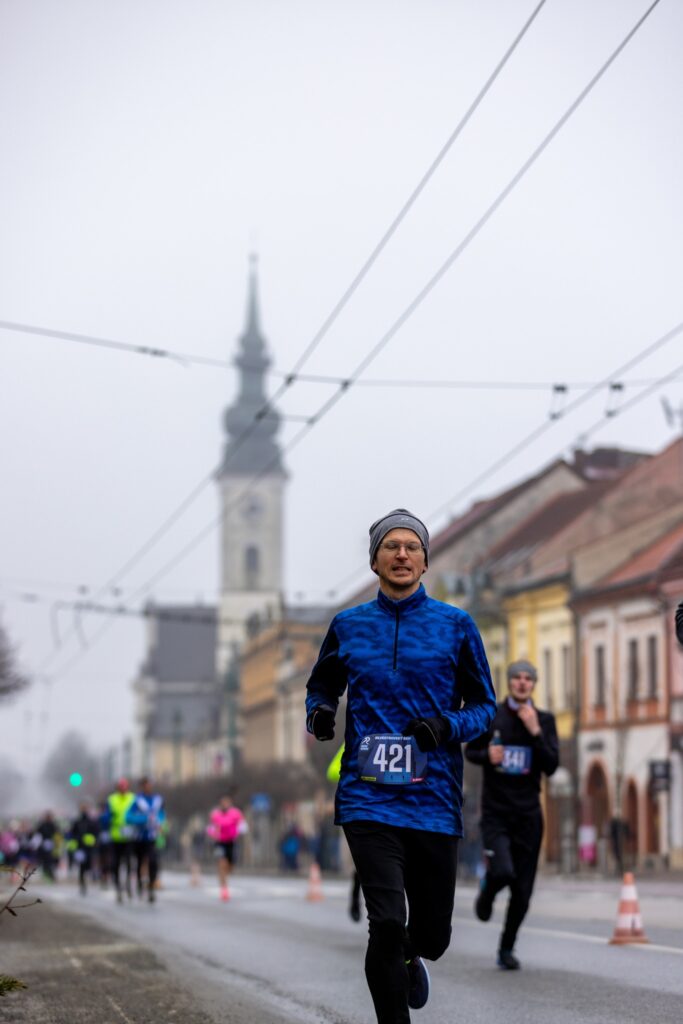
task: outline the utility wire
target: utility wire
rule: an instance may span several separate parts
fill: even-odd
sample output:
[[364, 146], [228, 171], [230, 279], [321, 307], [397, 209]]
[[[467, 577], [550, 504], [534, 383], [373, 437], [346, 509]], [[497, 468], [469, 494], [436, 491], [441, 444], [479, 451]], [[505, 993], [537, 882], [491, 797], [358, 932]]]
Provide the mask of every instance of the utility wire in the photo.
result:
[[[590, 389], [586, 394], [580, 396], [552, 417], [545, 420], [490, 465], [428, 516], [427, 521], [432, 522], [447, 511], [456, 503], [510, 462], [515, 457], [545, 433], [560, 420], [587, 401], [618, 376], [645, 359], [683, 331], [683, 320], [668, 332], [639, 352], [630, 360]], [[679, 366], [674, 371], [660, 378], [621, 406], [620, 413], [636, 404], [670, 381], [683, 371], [683, 366]], [[327, 591], [329, 595], [336, 594], [356, 579], [365, 566], [360, 566]], [[608, 422], [615, 415], [615, 411], [608, 411], [587, 431], [582, 433], [581, 437], [586, 437]]]
[[[299, 371], [317, 348], [373, 266], [463, 130], [535, 20], [547, 0], [540, 0], [452, 133], [379, 241], [332, 310], [270, 399], [254, 415], [252, 420], [231, 443], [230, 453], [233, 457], [251, 435], [259, 421], [296, 381]], [[346, 389], [347, 385], [344, 381], [340, 386], [339, 396]], [[311, 423], [315, 423], [320, 413], [311, 419]], [[328, 402], [323, 407], [327, 412]], [[329, 407], [336, 403], [335, 399]]]
[[[290, 373], [283, 375], [285, 382], [292, 383], [302, 366], [306, 363], [345, 307], [423, 191], [503, 69], [544, 5], [547, 0], [540, 0], [461, 119], [355, 276], [295, 363]], [[85, 344], [159, 358], [173, 359], [181, 363], [198, 363], [226, 368], [231, 365], [224, 361], [190, 354], [173, 352], [164, 348], [130, 344], [113, 340], [0, 320], [0, 328], [78, 342]], [[279, 395], [286, 389], [286, 383], [279, 388]]]
[[292, 371], [295, 375], [309, 358], [356, 290], [394, 234], [399, 226], [422, 192], [477, 109], [545, 4], [545, 0], [541, 0], [534, 9], [504, 54], [466, 112], [378, 243], [319, 330], [308, 345], [295, 365]]
[[[609, 386], [615, 377], [619, 377], [629, 369], [647, 358], [678, 335], [683, 331], [683, 320], [642, 350], [615, 371], [571, 402], [555, 418], [547, 420], [525, 437], [466, 486], [430, 514], [430, 521], [447, 511], [455, 503], [517, 455], [558, 421], [588, 401], [604, 388]], [[665, 383], [673, 376], [681, 371], [678, 367], [673, 373], [657, 380], [653, 385], [637, 395], [629, 402], [629, 406], [640, 400]], [[609, 419], [609, 414], [601, 418], [600, 423]]]
[[[232, 457], [250, 435], [261, 418], [294, 382], [299, 371], [320, 343], [349, 301], [415, 203], [505, 66], [544, 5], [547, 0], [540, 0], [458, 124], [344, 293], [295, 363], [291, 373], [287, 375], [265, 407], [257, 411], [252, 421], [231, 444]], [[191, 493], [152, 536], [126, 564], [126, 572], [149, 550], [195, 499], [214, 476], [213, 470]], [[85, 335], [70, 335], [71, 340], [120, 350], [128, 347], [122, 343]], [[25, 331], [63, 338], [69, 337], [63, 332], [56, 332], [38, 328], [34, 329], [0, 320], [0, 327]], [[140, 354], [171, 358], [171, 354], [166, 350], [135, 346], [133, 350]], [[312, 426], [321, 415], [320, 410], [307, 426]], [[187, 361], [187, 357], [178, 354], [177, 359]], [[117, 580], [122, 576], [123, 569], [113, 578]]]
[[583, 440], [588, 438], [600, 428], [605, 425], [606, 421], [613, 419], [618, 415], [621, 415], [644, 398], [652, 394], [657, 390], [677, 377], [683, 370], [683, 362], [678, 367], [668, 374], [652, 384], [637, 395], [634, 396], [617, 408], [611, 409], [607, 409], [603, 416], [590, 427], [586, 430], [581, 432], [580, 437]]
[[[501, 390], [524, 391], [547, 390], [565, 393], [572, 390], [583, 390], [595, 386], [595, 381], [550, 380], [544, 381], [485, 379], [476, 380], [466, 379], [423, 379], [413, 378], [365, 378], [354, 382], [357, 387], [390, 389], [395, 388], [423, 389]], [[232, 362], [189, 355], [169, 350], [155, 349], [119, 342], [110, 342], [93, 338], [87, 342], [115, 346], [133, 352], [167, 356], [179, 362], [199, 362], [230, 370], [234, 369]], [[0, 328], [54, 336], [71, 340], [86, 341], [86, 337], [63, 332], [0, 321]], [[347, 378], [338, 375], [296, 373], [296, 383], [341, 385]], [[638, 387], [655, 382], [654, 379], [615, 381], [612, 384], [626, 387]], [[265, 375], [283, 380], [292, 378], [293, 374], [281, 370], [274, 369], [265, 371]], [[291, 415], [278, 412], [279, 417], [287, 421], [302, 422], [309, 417], [302, 415]], [[240, 364], [240, 370], [262, 374], [262, 367], [250, 367], [246, 364]], [[267, 418], [273, 414], [263, 413], [260, 418]], [[270, 408], [273, 404], [274, 398], [267, 403]]]
[[[350, 376], [316, 412], [283, 450], [283, 454], [295, 447], [340, 400], [350, 387], [413, 314], [460, 256], [472, 242], [509, 195], [524, 177], [562, 128], [581, 105], [656, 7], [661, 0], [654, 0], [589, 82], [484, 213], [388, 330], [366, 355]], [[226, 508], [220, 515], [197, 534], [135, 594], [146, 593], [180, 561], [223, 520]], [[236, 501], [242, 498], [252, 485], [264, 476], [280, 458], [280, 453], [250, 480], [236, 497]], [[286, 381], [280, 390], [284, 390], [287, 385]], [[253, 423], [243, 435], [253, 428]], [[65, 668], [58, 675], [64, 674]]]
[[[109, 606], [92, 601], [59, 601], [52, 607], [73, 609], [75, 613], [94, 612], [109, 616], [98, 633], [92, 638], [90, 644], [94, 643], [111, 624], [114, 618], [124, 616], [142, 618], [156, 618], [171, 621], [196, 623], [204, 621], [214, 623], [242, 624], [242, 620], [220, 617], [215, 614], [204, 617], [193, 614], [175, 612], [167, 607], [150, 605], [142, 609], [134, 609], [125, 605]], [[545, 429], [553, 425], [553, 421], [548, 421], [524, 439], [501, 459], [497, 461], [443, 506], [427, 517], [429, 521], [482, 480], [484, 476], [491, 475], [501, 464], [536, 438]], [[653, 385], [644, 389], [621, 407], [619, 413], [623, 412], [642, 401], [683, 371], [683, 362], [673, 370], [660, 378]], [[328, 599], [338, 593], [348, 583], [352, 582], [366, 567], [362, 566], [336, 585], [325, 592]], [[607, 410], [599, 420], [581, 434], [582, 439], [597, 431], [614, 417], [615, 413]], [[173, 566], [166, 566], [160, 574], [131, 595], [132, 600], [142, 595]], [[45, 600], [40, 594], [32, 593], [15, 595], [17, 599], [33, 603]], [[81, 659], [83, 651], [79, 651], [57, 675], [62, 676], [73, 663]], [[204, 531], [190, 543], [189, 550], [209, 531]], [[187, 552], [184, 548], [177, 557], [179, 561]], [[214, 522], [210, 524], [210, 531], [216, 526]], [[241, 492], [236, 499], [243, 497]], [[683, 329], [682, 323], [678, 330]]]
[[[193, 605], [190, 610], [182, 611], [178, 608], [156, 605], [152, 602], [141, 608], [136, 608], [123, 604], [112, 605], [88, 600], [69, 601], [65, 600], [55, 602], [48, 596], [37, 592], [10, 594], [10, 598], [16, 601], [35, 604], [50, 604], [56, 611], [69, 610], [79, 616], [83, 614], [97, 614], [115, 618], [123, 617], [158, 620], [196, 625], [244, 625], [244, 619], [222, 616], [209, 606]], [[259, 622], [262, 629], [272, 625], [283, 625], [280, 620]], [[320, 628], [320, 623], [293, 622], [294, 627], [309, 625]]]

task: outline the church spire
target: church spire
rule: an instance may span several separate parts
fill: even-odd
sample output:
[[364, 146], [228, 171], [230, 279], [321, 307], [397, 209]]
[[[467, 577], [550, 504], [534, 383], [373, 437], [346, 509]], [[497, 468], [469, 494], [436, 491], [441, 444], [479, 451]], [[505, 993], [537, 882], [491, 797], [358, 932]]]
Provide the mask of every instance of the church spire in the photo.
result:
[[239, 371], [239, 384], [237, 398], [225, 411], [224, 424], [227, 437], [221, 475], [239, 475], [258, 473], [266, 469], [270, 473], [281, 476], [284, 472], [279, 446], [276, 439], [281, 417], [272, 409], [265, 416], [260, 415], [267, 404], [265, 381], [266, 372], [271, 362], [267, 354], [266, 341], [261, 331], [257, 273], [258, 259], [254, 253], [249, 256], [249, 273], [245, 329], [240, 336], [238, 349], [234, 362]]
[[264, 342], [260, 332], [260, 321], [259, 314], [257, 273], [258, 265], [258, 255], [252, 252], [249, 257], [249, 264], [250, 268], [249, 277], [247, 309], [247, 321], [243, 338], [252, 338], [259, 343], [263, 347]]

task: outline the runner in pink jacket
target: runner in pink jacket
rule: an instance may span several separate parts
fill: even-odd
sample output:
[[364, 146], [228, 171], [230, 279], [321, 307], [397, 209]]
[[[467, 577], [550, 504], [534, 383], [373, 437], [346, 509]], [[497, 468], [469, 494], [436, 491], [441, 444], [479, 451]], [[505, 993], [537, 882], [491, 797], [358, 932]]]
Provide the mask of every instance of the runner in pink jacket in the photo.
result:
[[236, 838], [246, 830], [246, 823], [243, 813], [234, 805], [230, 796], [225, 795], [221, 799], [218, 807], [211, 812], [207, 833], [214, 841], [217, 862], [220, 892], [220, 899], [226, 902], [230, 897], [228, 882], [228, 878], [234, 862], [234, 847]]

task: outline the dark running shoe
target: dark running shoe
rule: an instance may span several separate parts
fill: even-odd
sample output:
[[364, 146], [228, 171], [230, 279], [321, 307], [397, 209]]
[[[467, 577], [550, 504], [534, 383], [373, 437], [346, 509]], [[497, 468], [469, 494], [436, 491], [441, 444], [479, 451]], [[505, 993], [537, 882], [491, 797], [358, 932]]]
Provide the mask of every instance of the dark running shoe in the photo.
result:
[[407, 966], [409, 978], [408, 1004], [411, 1009], [418, 1009], [423, 1008], [429, 998], [430, 986], [430, 981], [428, 972], [421, 958], [418, 956], [407, 962]]
[[495, 896], [486, 882], [486, 878], [482, 878], [480, 885], [480, 890], [474, 905], [475, 916], [482, 922], [486, 922], [490, 920], [492, 913]]
[[508, 950], [500, 949], [498, 953], [497, 964], [501, 969], [508, 970], [517, 970], [521, 968], [520, 961], [513, 955], [512, 951]]

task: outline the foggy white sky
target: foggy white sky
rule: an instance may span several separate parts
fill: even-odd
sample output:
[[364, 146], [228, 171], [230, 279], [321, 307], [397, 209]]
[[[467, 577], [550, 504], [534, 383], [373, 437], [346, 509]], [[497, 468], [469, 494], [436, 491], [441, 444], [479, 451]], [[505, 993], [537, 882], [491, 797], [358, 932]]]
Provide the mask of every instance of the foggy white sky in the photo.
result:
[[[535, 7], [533, 0], [346, 0], [336, 3], [307, 0], [144, 0], [140, 2], [1, 0], [0, 13], [0, 319], [226, 359], [243, 325], [248, 251], [259, 251], [262, 321], [277, 369], [290, 370]], [[683, 4], [662, 0], [612, 68], [455, 265], [367, 371], [365, 377], [526, 381], [598, 381], [683, 319], [681, 295]], [[220, 415], [234, 395], [235, 374], [0, 330], [2, 468], [0, 608], [27, 670], [43, 673], [26, 697], [2, 710], [4, 748], [22, 769], [36, 765], [70, 724], [103, 748], [126, 734], [132, 706], [129, 684], [144, 653], [141, 624], [119, 621], [77, 659], [77, 638], [55, 654], [49, 601], [78, 599], [77, 587], [101, 588], [217, 463], [223, 442]], [[548, 416], [550, 391], [353, 389], [287, 458], [286, 573], [289, 593], [317, 601], [365, 561], [367, 525], [392, 506], [407, 505], [437, 529], [447, 518], [432, 514]], [[649, 5], [645, 0], [550, 0], [370, 275], [305, 367], [311, 373], [349, 375], [470, 229]], [[604, 391], [450, 508], [453, 513], [566, 453], [606, 409]], [[657, 450], [674, 436], [661, 413], [660, 393], [682, 405], [680, 379], [613, 420], [588, 441]], [[214, 532], [152, 589], [157, 601], [216, 599], [219, 537]], [[218, 513], [217, 494], [210, 486], [162, 542], [122, 580], [123, 600], [142, 586]], [[682, 334], [625, 377], [638, 382], [662, 377], [683, 361]], [[286, 396], [282, 411], [310, 415], [333, 392], [329, 386], [299, 383]], [[101, 618], [87, 615], [82, 625], [87, 638], [99, 631]], [[15, 595], [30, 590], [45, 602], [27, 605]], [[65, 635], [72, 618], [60, 613], [60, 633]], [[300, 428], [286, 423], [283, 444]]]

